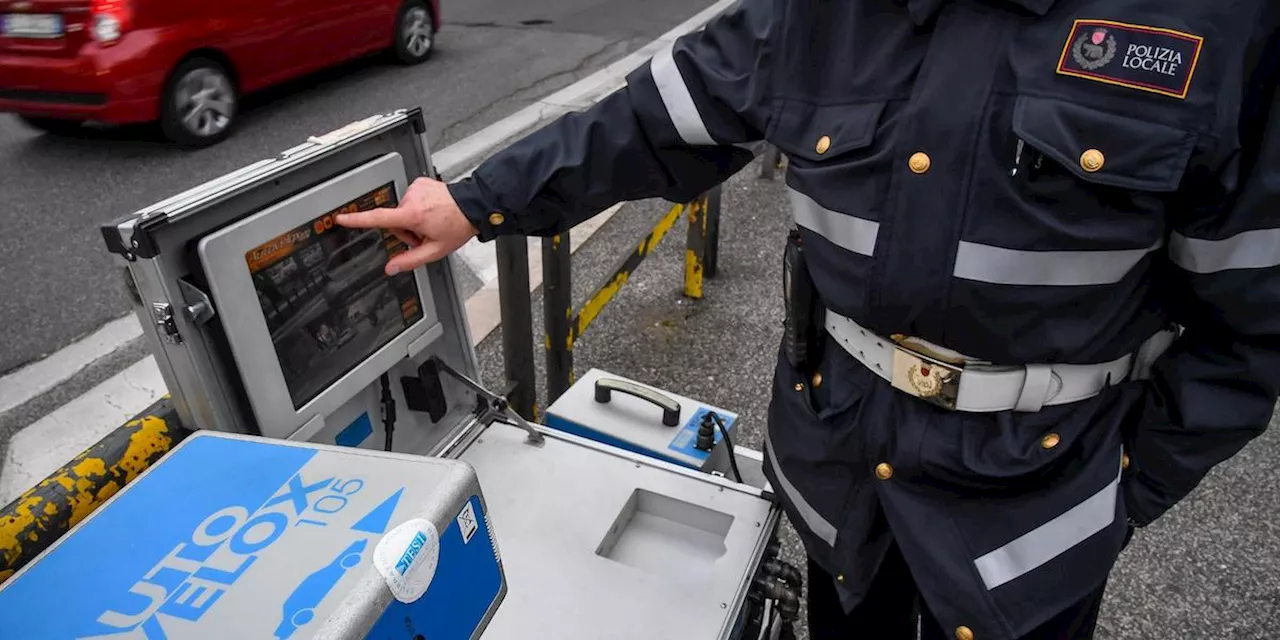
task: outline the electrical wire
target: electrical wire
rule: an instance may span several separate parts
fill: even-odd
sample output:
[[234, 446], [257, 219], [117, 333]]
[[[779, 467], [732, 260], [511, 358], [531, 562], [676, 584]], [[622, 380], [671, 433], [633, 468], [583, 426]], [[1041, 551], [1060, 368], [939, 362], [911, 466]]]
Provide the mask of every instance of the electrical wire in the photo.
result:
[[392, 451], [394, 426], [396, 419], [396, 411], [395, 402], [391, 392], [389, 376], [386, 372], [380, 376], [382, 417], [385, 435], [385, 451]]
[[736, 480], [739, 484], [743, 482], [742, 476], [737, 464], [735, 449], [730, 438], [727, 430], [720, 416], [715, 412], [709, 412], [710, 417], [715, 423], [719, 429], [727, 447], [730, 464]]

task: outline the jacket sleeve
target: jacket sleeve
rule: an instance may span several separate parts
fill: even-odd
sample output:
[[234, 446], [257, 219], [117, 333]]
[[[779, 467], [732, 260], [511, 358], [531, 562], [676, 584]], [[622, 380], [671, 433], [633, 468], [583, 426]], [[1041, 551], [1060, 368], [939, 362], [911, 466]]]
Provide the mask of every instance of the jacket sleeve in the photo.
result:
[[1193, 490], [1213, 467], [1231, 457], [1269, 426], [1280, 387], [1280, 98], [1277, 94], [1277, 77], [1280, 73], [1280, 31], [1272, 31], [1262, 41], [1258, 64], [1246, 84], [1239, 130], [1239, 148], [1216, 179], [1215, 192], [1190, 198], [1197, 203], [1175, 219], [1167, 250], [1171, 265], [1166, 296], [1184, 333], [1152, 366], [1146, 417], [1129, 442], [1132, 463], [1125, 493], [1130, 519], [1139, 526], [1150, 523]]
[[768, 80], [775, 0], [744, 0], [711, 21], [704, 30], [681, 36], [628, 76], [626, 86], [585, 111], [567, 114], [486, 160], [469, 177], [449, 185], [452, 196], [486, 242], [499, 234], [550, 235], [569, 228], [618, 202], [654, 197], [687, 202], [734, 174], [752, 160], [752, 151], [734, 145], [761, 140], [769, 119]]

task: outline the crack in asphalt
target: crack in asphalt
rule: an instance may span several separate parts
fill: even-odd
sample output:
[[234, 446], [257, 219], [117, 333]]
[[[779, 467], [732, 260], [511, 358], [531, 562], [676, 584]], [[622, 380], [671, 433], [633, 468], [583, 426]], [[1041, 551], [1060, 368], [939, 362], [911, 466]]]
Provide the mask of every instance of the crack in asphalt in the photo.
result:
[[516, 30], [549, 30], [544, 28], [555, 23], [554, 21], [540, 20], [529, 20], [530, 24], [521, 24], [501, 23], [490, 21], [450, 21], [447, 25], [452, 27], [475, 28], [490, 28]]
[[478, 111], [444, 127], [439, 135], [437, 145], [447, 142], [451, 134], [463, 126], [485, 119], [486, 115], [506, 101], [522, 99], [521, 94], [529, 92], [546, 83], [565, 76], [570, 76], [581, 72], [592, 65], [600, 58], [613, 53], [614, 49], [620, 47], [624, 48], [632, 44], [635, 39], [625, 39], [610, 42], [601, 48], [587, 55], [572, 68], [567, 70], [558, 71], [542, 76], [495, 99], [487, 106]]
[[125, 383], [125, 384], [142, 393], [149, 395], [153, 394], [154, 390], [150, 388], [144, 387], [132, 380], [130, 376], [121, 376]]

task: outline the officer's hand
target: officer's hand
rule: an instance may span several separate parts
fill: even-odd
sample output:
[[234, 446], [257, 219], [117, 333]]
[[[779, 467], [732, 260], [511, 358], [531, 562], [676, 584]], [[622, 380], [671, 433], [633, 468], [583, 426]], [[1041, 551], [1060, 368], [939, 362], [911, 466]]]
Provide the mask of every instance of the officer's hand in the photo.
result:
[[398, 207], [373, 209], [368, 211], [337, 215], [336, 222], [342, 226], [352, 228], [381, 228], [389, 230], [409, 245], [410, 249], [397, 255], [388, 261], [384, 271], [389, 275], [413, 269], [430, 262], [438, 261], [461, 247], [478, 232], [460, 210], [444, 182], [420, 177], [410, 185]]

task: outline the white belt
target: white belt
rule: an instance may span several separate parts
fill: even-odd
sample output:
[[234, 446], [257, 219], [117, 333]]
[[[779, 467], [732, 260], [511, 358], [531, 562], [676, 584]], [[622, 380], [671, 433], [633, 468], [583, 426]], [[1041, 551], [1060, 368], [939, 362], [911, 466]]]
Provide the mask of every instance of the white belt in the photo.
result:
[[[852, 356], [900, 390], [945, 408], [966, 412], [1037, 411], [1044, 406], [1065, 404], [1093, 397], [1109, 385], [1126, 380], [1135, 357], [1131, 354], [1106, 363], [1081, 365], [1063, 364], [1037, 364], [1009, 367], [966, 361], [962, 364], [950, 363], [959, 355], [924, 343], [929, 354], [880, 337], [844, 316], [828, 311], [825, 325], [829, 334]], [[1150, 360], [1145, 356], [1137, 368], [1142, 369]]]

